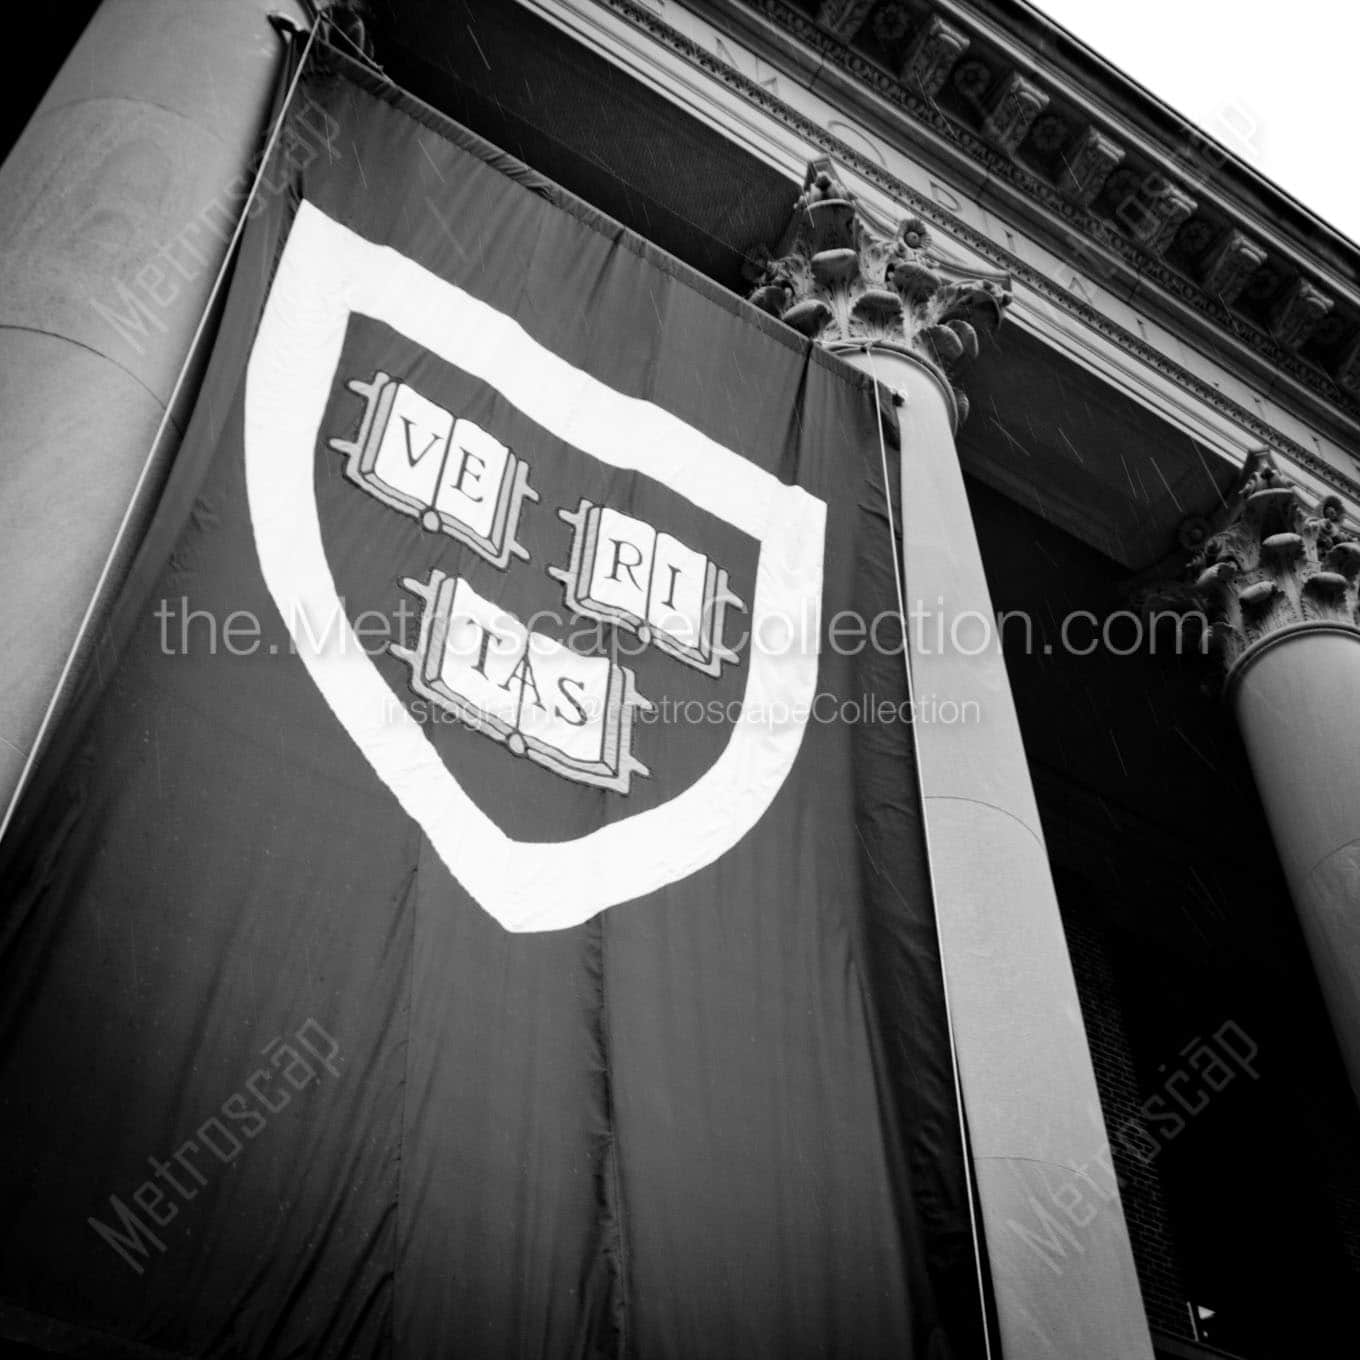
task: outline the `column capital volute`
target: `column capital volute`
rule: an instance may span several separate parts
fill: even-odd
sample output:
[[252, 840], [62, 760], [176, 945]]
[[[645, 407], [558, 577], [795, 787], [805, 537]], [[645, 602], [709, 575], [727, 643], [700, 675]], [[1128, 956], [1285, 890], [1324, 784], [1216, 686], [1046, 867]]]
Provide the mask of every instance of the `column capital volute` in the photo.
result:
[[956, 399], [960, 420], [967, 416], [968, 400], [958, 388], [956, 374], [963, 363], [977, 356], [981, 337], [995, 332], [1011, 299], [1009, 275], [972, 272], [945, 259], [921, 219], [908, 215], [891, 227], [870, 220], [862, 205], [845, 187], [832, 161], [822, 158], [809, 163], [803, 189], [782, 240], [774, 251], [760, 252], [754, 262], [751, 301], [829, 349], [880, 347], [912, 354], [942, 376]]
[[1310, 497], [1282, 471], [1268, 450], [1250, 456], [1241, 480], [1220, 514], [1202, 525], [1201, 539], [1188, 564], [1186, 584], [1209, 620], [1212, 639], [1231, 685], [1247, 661], [1283, 636], [1309, 631], [1354, 631], [1360, 638], [1360, 532], [1347, 522], [1344, 505], [1337, 496]]

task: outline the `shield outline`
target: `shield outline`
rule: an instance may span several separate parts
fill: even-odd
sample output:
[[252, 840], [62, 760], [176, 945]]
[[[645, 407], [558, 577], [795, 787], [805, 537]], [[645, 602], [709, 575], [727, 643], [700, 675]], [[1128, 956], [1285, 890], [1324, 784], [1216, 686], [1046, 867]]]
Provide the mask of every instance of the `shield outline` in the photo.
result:
[[[804, 629], [801, 643], [779, 653], [755, 645], [763, 618], [801, 619], [820, 613], [826, 504], [800, 487], [787, 485], [662, 408], [612, 389], [538, 343], [517, 322], [395, 250], [363, 238], [304, 199], [295, 213], [247, 363], [244, 411], [244, 466], [253, 534], [264, 580], [311, 678], [346, 732], [471, 897], [509, 932], [561, 930], [684, 878], [737, 846], [769, 806], [793, 767], [815, 697], [820, 629]], [[758, 540], [760, 549], [750, 609], [751, 643], [743, 710], [714, 764], [676, 797], [566, 842], [517, 841], [506, 835], [464, 790], [413, 716], [402, 706], [353, 633], [327, 563], [313, 483], [317, 442], [351, 313], [374, 317], [437, 356], [486, 382], [547, 431], [611, 466], [641, 471]], [[318, 646], [315, 630], [294, 628], [299, 618], [335, 620]], [[752, 713], [787, 716], [782, 722], [747, 720]]]

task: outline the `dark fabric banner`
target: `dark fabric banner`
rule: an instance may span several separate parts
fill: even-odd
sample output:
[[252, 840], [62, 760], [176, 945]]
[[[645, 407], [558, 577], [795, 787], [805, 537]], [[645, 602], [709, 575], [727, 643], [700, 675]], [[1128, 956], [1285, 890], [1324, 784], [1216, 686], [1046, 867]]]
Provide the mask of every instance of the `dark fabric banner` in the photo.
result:
[[177, 462], [78, 703], [51, 744], [2, 850], [5, 911], [0, 939], [0, 1332], [64, 1354], [201, 1356], [930, 1357], [974, 1355], [979, 1335], [959, 1140], [914, 771], [874, 392], [853, 371], [324, 48], [300, 83], [245, 235], [213, 358]]

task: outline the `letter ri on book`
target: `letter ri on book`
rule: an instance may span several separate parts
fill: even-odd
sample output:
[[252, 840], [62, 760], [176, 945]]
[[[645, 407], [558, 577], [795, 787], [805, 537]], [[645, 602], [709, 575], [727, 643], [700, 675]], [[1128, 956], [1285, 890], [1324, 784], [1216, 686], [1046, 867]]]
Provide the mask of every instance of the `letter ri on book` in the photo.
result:
[[471, 548], [494, 565], [505, 570], [512, 555], [528, 560], [529, 552], [515, 539], [523, 500], [538, 501], [538, 494], [528, 486], [528, 468], [522, 459], [472, 421], [458, 417], [379, 370], [371, 382], [350, 380], [348, 389], [366, 400], [356, 440], [331, 439], [328, 446], [347, 457], [345, 476], [379, 500], [417, 519], [428, 532], [443, 532]]
[[548, 567], [548, 574], [563, 583], [565, 604], [578, 614], [631, 629], [644, 645], [651, 644], [709, 676], [719, 676], [724, 664], [738, 660], [737, 653], [723, 642], [726, 608], [745, 609], [743, 602], [728, 588], [728, 573], [710, 558], [646, 522], [582, 498], [576, 511], [559, 510], [558, 515], [575, 529], [568, 567]]
[[636, 710], [650, 711], [654, 706], [637, 692], [632, 672], [605, 657], [584, 656], [548, 637], [528, 630], [518, 619], [474, 592], [466, 581], [433, 568], [427, 582], [406, 578], [402, 584], [424, 602], [418, 645], [414, 650], [393, 643], [389, 651], [411, 667], [411, 688], [473, 729], [505, 744], [509, 750], [570, 779], [627, 794], [632, 774], [648, 776], [648, 769], [632, 755], [632, 728]]

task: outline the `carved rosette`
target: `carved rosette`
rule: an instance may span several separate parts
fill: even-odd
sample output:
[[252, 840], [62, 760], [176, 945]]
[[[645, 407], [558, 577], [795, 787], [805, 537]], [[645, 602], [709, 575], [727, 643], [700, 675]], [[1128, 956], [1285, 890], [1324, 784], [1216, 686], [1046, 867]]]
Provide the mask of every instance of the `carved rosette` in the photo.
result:
[[966, 417], [969, 403], [954, 381], [957, 368], [978, 354], [980, 337], [997, 329], [1010, 302], [1009, 282], [1005, 275], [984, 278], [955, 269], [936, 252], [924, 224], [914, 216], [905, 219], [888, 235], [869, 225], [852, 195], [841, 184], [830, 161], [817, 160], [809, 166], [804, 188], [778, 256], [760, 259], [750, 301], [828, 348], [884, 347], [914, 354], [941, 374], [954, 392], [961, 420]]
[[1360, 535], [1344, 523], [1344, 509], [1338, 497], [1327, 496], [1317, 505], [1308, 504], [1299, 489], [1282, 475], [1266, 454], [1252, 461], [1219, 529], [1208, 535], [1190, 564], [1191, 591], [1210, 618], [1212, 638], [1227, 671], [1255, 644], [1286, 627], [1313, 622], [1360, 628], [1357, 593], [1360, 570]]

